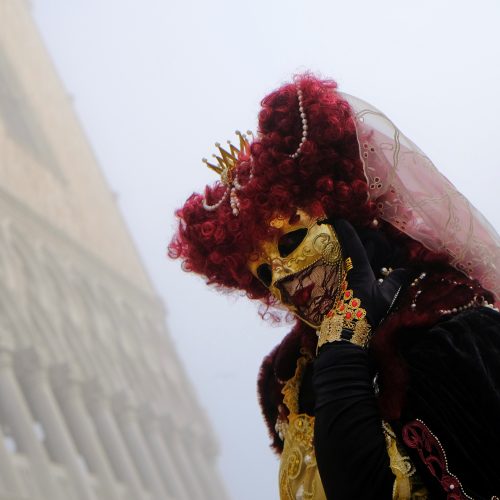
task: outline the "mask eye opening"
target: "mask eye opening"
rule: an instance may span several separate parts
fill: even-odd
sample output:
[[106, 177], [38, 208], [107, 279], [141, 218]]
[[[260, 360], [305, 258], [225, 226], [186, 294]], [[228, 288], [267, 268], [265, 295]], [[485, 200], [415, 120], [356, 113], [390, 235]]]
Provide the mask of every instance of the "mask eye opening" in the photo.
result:
[[272, 282], [272, 270], [270, 265], [268, 264], [262, 264], [257, 268], [256, 272], [257, 276], [262, 283], [263, 283], [268, 289]]
[[308, 230], [307, 228], [301, 228], [282, 235], [279, 239], [278, 244], [278, 250], [281, 257], [286, 257], [292, 253], [302, 242], [305, 238], [307, 236]]

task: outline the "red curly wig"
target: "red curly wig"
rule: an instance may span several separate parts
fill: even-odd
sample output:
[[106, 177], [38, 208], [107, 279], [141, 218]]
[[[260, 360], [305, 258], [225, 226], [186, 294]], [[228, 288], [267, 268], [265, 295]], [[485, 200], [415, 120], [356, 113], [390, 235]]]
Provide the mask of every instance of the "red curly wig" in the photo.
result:
[[[286, 85], [264, 98], [259, 116], [258, 139], [251, 146], [251, 157], [242, 157], [237, 168], [239, 179], [248, 179], [250, 167], [254, 176], [238, 194], [240, 205], [239, 217], [234, 216], [228, 203], [223, 203], [215, 212], [203, 209], [201, 194], [193, 194], [176, 214], [179, 219], [178, 231], [169, 246], [169, 257], [183, 259], [183, 268], [205, 276], [210, 284], [215, 284], [222, 288], [243, 290], [251, 298], [272, 302], [269, 292], [248, 270], [247, 264], [259, 241], [269, 236], [268, 221], [276, 214], [291, 214], [299, 207], [318, 215], [323, 212], [329, 217], [342, 217], [359, 226], [366, 226], [374, 219], [375, 205], [367, 200], [368, 187], [359, 153], [354, 120], [348, 103], [335, 92], [337, 85], [332, 81], [322, 81], [307, 74], [297, 79], [295, 83]], [[297, 101], [297, 83], [302, 90], [309, 123], [308, 139], [303, 146], [301, 154], [296, 160], [289, 157], [301, 140], [302, 124]], [[220, 181], [205, 190], [206, 201], [213, 203], [220, 199], [226, 188]]]

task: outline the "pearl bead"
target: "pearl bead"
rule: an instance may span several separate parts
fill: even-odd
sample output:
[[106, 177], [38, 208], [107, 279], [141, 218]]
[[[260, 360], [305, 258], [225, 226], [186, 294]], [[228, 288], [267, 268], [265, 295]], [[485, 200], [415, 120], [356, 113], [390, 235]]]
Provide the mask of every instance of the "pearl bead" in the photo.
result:
[[303, 93], [301, 89], [297, 87], [297, 93], [299, 105], [299, 112], [302, 124], [302, 136], [298, 147], [294, 153], [289, 155], [292, 159], [296, 159], [301, 152], [303, 144], [307, 141], [307, 132], [308, 128], [307, 117], [303, 107]]

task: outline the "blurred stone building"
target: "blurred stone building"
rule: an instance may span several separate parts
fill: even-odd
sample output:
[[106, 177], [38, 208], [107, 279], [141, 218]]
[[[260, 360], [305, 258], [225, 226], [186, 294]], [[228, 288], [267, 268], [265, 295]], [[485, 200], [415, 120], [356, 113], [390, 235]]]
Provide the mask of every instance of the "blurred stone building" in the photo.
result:
[[215, 467], [217, 449], [212, 431], [173, 348], [164, 324], [164, 309], [149, 280], [73, 110], [71, 101], [57, 76], [33, 22], [27, 0], [0, 0], [0, 500], [222, 500], [228, 498]]

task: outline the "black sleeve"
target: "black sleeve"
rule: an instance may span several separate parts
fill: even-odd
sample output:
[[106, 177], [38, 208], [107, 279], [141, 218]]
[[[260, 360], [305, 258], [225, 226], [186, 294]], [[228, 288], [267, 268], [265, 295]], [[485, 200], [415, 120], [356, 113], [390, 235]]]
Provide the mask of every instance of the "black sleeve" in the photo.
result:
[[438, 438], [446, 454], [449, 471], [459, 478], [466, 493], [476, 499], [489, 499], [500, 494], [500, 435], [498, 431], [500, 419], [500, 314], [488, 308], [479, 308], [467, 310], [439, 323], [426, 331], [411, 332], [403, 337], [400, 350], [408, 370], [409, 380], [406, 401], [402, 416], [404, 420], [421, 419]]
[[313, 384], [316, 396], [314, 441], [319, 472], [328, 500], [351, 500], [358, 499], [391, 500], [395, 476], [391, 473], [380, 417], [368, 368], [367, 352], [360, 347], [348, 342], [327, 343], [322, 347], [314, 364]]

